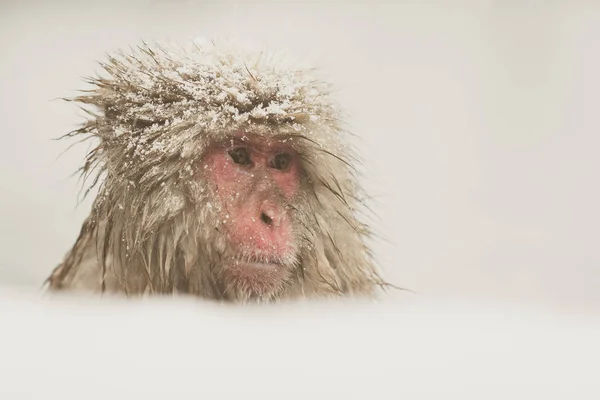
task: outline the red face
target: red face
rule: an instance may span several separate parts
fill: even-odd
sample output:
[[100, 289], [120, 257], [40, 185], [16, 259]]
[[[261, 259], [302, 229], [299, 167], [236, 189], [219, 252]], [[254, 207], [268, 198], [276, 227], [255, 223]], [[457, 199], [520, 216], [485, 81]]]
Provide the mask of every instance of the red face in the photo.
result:
[[267, 294], [275, 291], [282, 286], [291, 275], [291, 265], [295, 260], [296, 252], [293, 228], [289, 209], [286, 205], [292, 203], [299, 189], [300, 168], [299, 157], [292, 147], [284, 142], [240, 135], [227, 143], [212, 148], [208, 151], [203, 160], [207, 178], [213, 185], [222, 207], [218, 215], [223, 224], [221, 227], [229, 239], [229, 244], [236, 256], [224, 265], [224, 276], [228, 284], [237, 285], [256, 294]]

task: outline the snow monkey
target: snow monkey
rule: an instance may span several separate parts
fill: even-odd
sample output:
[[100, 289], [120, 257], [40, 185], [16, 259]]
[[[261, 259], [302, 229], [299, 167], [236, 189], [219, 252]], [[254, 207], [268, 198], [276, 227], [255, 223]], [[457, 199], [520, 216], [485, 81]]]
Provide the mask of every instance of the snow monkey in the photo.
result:
[[355, 157], [340, 119], [340, 112], [330, 96], [330, 86], [316, 77], [314, 69], [294, 67], [278, 54], [252, 51], [240, 46], [193, 42], [189, 48], [143, 44], [127, 52], [117, 52], [102, 63], [103, 75], [88, 79], [92, 88], [69, 100], [78, 103], [90, 116], [78, 129], [64, 136], [95, 139], [96, 146], [89, 152], [80, 170], [84, 179], [91, 178], [89, 188], [98, 187], [90, 216], [85, 220], [75, 244], [48, 279], [50, 290], [75, 289], [131, 295], [183, 293], [216, 300], [240, 302], [346, 295], [372, 295], [386, 285], [376, 269], [368, 243], [372, 232], [359, 218], [364, 198], [353, 167]]

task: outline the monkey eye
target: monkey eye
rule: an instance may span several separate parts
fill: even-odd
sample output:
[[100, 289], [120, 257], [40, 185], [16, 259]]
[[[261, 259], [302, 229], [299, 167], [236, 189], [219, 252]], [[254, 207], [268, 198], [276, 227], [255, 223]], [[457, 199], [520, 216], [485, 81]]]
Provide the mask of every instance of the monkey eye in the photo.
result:
[[288, 170], [291, 164], [291, 157], [289, 154], [285, 153], [278, 153], [269, 163], [269, 167], [279, 170], [284, 171]]
[[233, 149], [228, 152], [229, 156], [231, 157], [234, 163], [241, 165], [248, 166], [252, 163], [248, 149], [243, 147], [239, 147], [234, 149]]

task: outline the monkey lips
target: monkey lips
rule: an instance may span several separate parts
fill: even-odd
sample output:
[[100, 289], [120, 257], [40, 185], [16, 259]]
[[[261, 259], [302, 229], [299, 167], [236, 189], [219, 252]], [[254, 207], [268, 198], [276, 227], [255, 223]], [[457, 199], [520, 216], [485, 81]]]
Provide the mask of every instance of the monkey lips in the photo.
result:
[[252, 295], [261, 296], [274, 294], [283, 288], [292, 275], [292, 267], [283, 264], [274, 262], [266, 262], [241, 259], [243, 260], [234, 259], [224, 265], [223, 273], [227, 285], [233, 285], [236, 289], [240, 289], [248, 292]]

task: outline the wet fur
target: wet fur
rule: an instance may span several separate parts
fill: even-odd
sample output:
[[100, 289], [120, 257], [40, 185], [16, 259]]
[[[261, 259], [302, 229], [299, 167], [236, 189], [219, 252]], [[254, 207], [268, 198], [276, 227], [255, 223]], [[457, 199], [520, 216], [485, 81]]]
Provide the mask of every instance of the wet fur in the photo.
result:
[[[329, 96], [329, 87], [314, 77], [314, 70], [290, 67], [275, 55], [248, 51], [233, 47], [194, 43], [190, 50], [143, 45], [129, 53], [110, 57], [104, 67], [108, 76], [89, 79], [93, 89], [73, 99], [91, 115], [81, 128], [65, 136], [97, 139], [97, 146], [89, 153], [81, 170], [84, 179], [92, 179], [90, 187], [99, 186], [98, 196], [74, 246], [48, 279], [50, 289], [73, 289], [124, 293], [128, 295], [184, 293], [217, 300], [247, 301], [351, 294], [370, 295], [385, 284], [376, 270], [369, 247], [370, 229], [357, 218], [362, 208], [362, 194], [352, 167], [355, 158], [347, 143], [337, 109]], [[239, 131], [287, 140], [300, 155], [302, 162], [301, 195], [287, 206], [292, 210], [297, 248], [295, 258], [281, 261], [292, 269], [292, 278], [279, 284], [276, 291], [262, 295], [242, 286], [224, 286], [220, 261], [232, 256], [217, 216], [220, 205], [203, 175], [201, 155], [211, 143], [224, 141]]]

